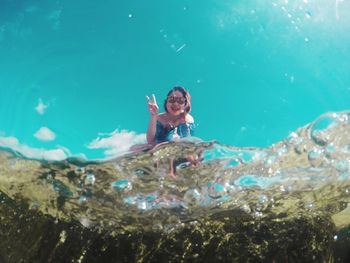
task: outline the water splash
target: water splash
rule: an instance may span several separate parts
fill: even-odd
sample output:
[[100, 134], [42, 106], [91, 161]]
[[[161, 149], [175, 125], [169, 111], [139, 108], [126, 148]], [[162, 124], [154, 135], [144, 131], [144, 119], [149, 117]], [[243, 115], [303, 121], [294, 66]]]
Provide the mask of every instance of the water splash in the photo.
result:
[[[180, 141], [176, 143], [162, 145], [151, 150], [122, 156], [116, 159], [98, 163], [80, 163], [79, 166], [68, 161], [58, 162], [43, 162], [21, 158], [7, 152], [0, 152], [0, 173], [1, 191], [11, 197], [24, 200], [30, 203], [32, 208], [62, 218], [68, 218], [82, 222], [90, 227], [95, 226], [126, 228], [133, 226], [156, 228], [160, 231], [166, 231], [178, 227], [185, 221], [204, 216], [234, 209], [241, 210], [255, 218], [262, 218], [277, 213], [292, 214], [296, 211], [328, 211], [332, 207], [332, 213], [336, 214], [344, 209], [334, 204], [349, 201], [350, 196], [347, 192], [350, 187], [349, 177], [350, 141], [350, 133], [349, 112], [324, 114], [308, 125], [293, 132], [284, 140], [265, 149], [259, 148], [241, 148], [210, 142], [196, 142]], [[195, 165], [187, 161], [186, 156], [195, 154], [203, 160]], [[170, 159], [174, 159], [176, 170], [176, 178], [170, 176]]]

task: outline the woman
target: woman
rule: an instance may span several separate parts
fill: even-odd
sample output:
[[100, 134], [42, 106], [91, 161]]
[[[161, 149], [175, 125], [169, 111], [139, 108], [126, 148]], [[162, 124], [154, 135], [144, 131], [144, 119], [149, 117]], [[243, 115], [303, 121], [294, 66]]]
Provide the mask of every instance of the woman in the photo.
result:
[[[148, 101], [148, 107], [151, 117], [147, 134], [147, 140], [150, 145], [156, 145], [174, 140], [180, 138], [188, 137], [193, 135], [194, 123], [194, 119], [189, 113], [191, 109], [191, 97], [188, 91], [182, 87], [175, 87], [168, 92], [164, 105], [165, 112], [159, 114], [159, 108], [154, 95], [152, 95], [152, 101], [147, 95], [146, 97]], [[184, 160], [189, 162], [194, 165], [197, 165], [200, 160], [197, 154], [189, 155], [184, 159], [180, 159], [174, 162], [172, 158], [170, 160], [170, 176], [175, 177], [175, 169], [176, 163], [182, 163]]]
[[146, 97], [148, 101], [148, 107], [151, 117], [147, 134], [147, 140], [149, 144], [154, 145], [165, 142], [172, 141], [175, 139], [182, 138], [193, 135], [194, 123], [194, 119], [189, 113], [191, 109], [191, 97], [188, 91], [182, 87], [175, 87], [168, 92], [164, 105], [165, 112], [159, 114], [159, 108], [154, 95], [152, 95], [152, 101], [147, 95]]

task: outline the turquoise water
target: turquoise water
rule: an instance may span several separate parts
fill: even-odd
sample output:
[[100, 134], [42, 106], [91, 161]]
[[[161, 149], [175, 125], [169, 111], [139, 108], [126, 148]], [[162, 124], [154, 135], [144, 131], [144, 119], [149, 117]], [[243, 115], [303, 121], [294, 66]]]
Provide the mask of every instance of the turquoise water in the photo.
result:
[[215, 139], [227, 145], [267, 147], [285, 138], [293, 131], [314, 120], [323, 113], [349, 109], [350, 91], [349, 59], [350, 55], [348, 27], [350, 20], [350, 2], [338, 0], [330, 1], [295, 0], [207, 1], [203, 3], [182, 0], [122, 1], [107, 0], [102, 3], [90, 0], [58, 1], [2, 0], [0, 12], [0, 146], [12, 148], [31, 158], [63, 159], [69, 156], [80, 156], [90, 159], [111, 157], [126, 152], [130, 145], [144, 142], [149, 117], [145, 96], [154, 93], [160, 105], [169, 89], [175, 85], [183, 85], [191, 92], [193, 99], [193, 115], [197, 124], [196, 136], [206, 141]]

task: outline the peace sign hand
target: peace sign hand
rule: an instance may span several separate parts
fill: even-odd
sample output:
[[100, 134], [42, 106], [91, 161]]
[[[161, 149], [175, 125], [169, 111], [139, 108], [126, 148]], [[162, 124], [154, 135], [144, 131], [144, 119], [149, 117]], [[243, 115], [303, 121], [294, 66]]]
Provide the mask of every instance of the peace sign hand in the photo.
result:
[[157, 116], [159, 111], [159, 108], [157, 104], [156, 99], [154, 94], [152, 94], [152, 101], [147, 95], [146, 98], [148, 101], [148, 109], [151, 114], [151, 116]]

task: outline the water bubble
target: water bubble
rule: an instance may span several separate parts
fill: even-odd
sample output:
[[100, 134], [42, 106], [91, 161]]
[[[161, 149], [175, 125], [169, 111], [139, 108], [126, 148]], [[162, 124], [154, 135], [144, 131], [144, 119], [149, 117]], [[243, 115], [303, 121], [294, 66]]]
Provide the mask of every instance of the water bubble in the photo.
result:
[[144, 169], [136, 168], [138, 169], [133, 170], [133, 174], [138, 175], [136, 176], [141, 176], [147, 174], [146, 171], [142, 170]]
[[199, 190], [197, 189], [191, 189], [187, 190], [184, 196], [184, 200], [188, 205], [192, 205], [199, 204], [200, 200], [201, 200], [202, 196]]
[[314, 203], [309, 203], [305, 204], [305, 207], [310, 209], [314, 208]]
[[148, 210], [149, 208], [149, 204], [145, 201], [141, 201], [137, 203], [137, 208], [141, 210]]
[[308, 158], [311, 162], [311, 160], [315, 160], [319, 158], [322, 154], [323, 153], [322, 149], [315, 148], [311, 150], [310, 150], [308, 154]]
[[61, 182], [57, 180], [54, 180], [52, 185], [54, 190], [54, 191], [59, 193], [59, 195], [66, 197], [72, 197], [73, 195], [73, 194], [68, 187]]
[[333, 153], [335, 152], [335, 147], [334, 143], [331, 143], [326, 146], [328, 147], [325, 147], [325, 153], [329, 156]]
[[254, 212], [253, 216], [257, 218], [264, 216], [263, 215], [263, 213], [258, 211]]
[[242, 208], [240, 209], [247, 213], [250, 213], [251, 212], [251, 208], [247, 205], [245, 205], [247, 204], [243, 205], [239, 208]]
[[268, 202], [268, 197], [264, 195], [260, 195], [258, 201], [259, 199], [259, 203], [264, 204]]
[[269, 156], [268, 156], [264, 162], [264, 164], [266, 167], [271, 166], [274, 162], [275, 164], [276, 159], [277, 159], [275, 155], [271, 155]]
[[225, 187], [228, 193], [231, 193], [235, 191], [236, 189], [236, 188], [232, 182], [226, 182], [225, 185]]
[[277, 148], [277, 152], [278, 156], [281, 156], [288, 152], [288, 147], [285, 145], [284, 145], [278, 149]]
[[237, 180], [235, 182], [236, 185], [248, 187], [250, 186], [254, 186], [258, 185], [258, 183], [254, 175], [245, 175], [243, 176], [242, 176]]
[[208, 194], [211, 198], [216, 199], [220, 198], [221, 197], [226, 193], [226, 189], [225, 188], [222, 184], [215, 182], [211, 182], [207, 184], [208, 188]]
[[331, 115], [326, 115], [321, 117], [314, 122], [310, 128], [309, 132], [309, 136], [315, 143], [320, 145], [323, 146], [327, 144], [330, 138], [329, 137], [329, 129], [334, 127], [338, 124], [337, 119], [335, 114]]
[[87, 202], [88, 199], [85, 195], [81, 195], [79, 198], [78, 202], [79, 204], [83, 204], [83, 203]]
[[347, 114], [340, 114], [338, 115], [337, 116], [337, 120], [341, 122], [348, 122], [349, 118]]
[[340, 160], [335, 162], [335, 167], [338, 172], [347, 172], [349, 169], [349, 161], [347, 160]]
[[35, 201], [31, 203], [30, 208], [30, 209], [34, 209], [35, 210], [39, 209], [40, 205], [40, 203], [36, 201]]
[[89, 173], [88, 173], [85, 178], [84, 183], [87, 185], [94, 185], [94, 184], [96, 180], [95, 176], [93, 175], [95, 174]]
[[79, 174], [82, 173], [86, 172], [84, 171], [86, 170], [82, 167], [76, 167], [75, 172]]
[[117, 180], [119, 181], [115, 181], [111, 183], [111, 186], [113, 190], [121, 191], [120, 190], [126, 191], [130, 191], [132, 188], [132, 184], [127, 180]]
[[336, 241], [338, 240], [338, 236], [336, 235], [333, 237], [335, 242]]
[[137, 196], [129, 196], [123, 199], [124, 203], [131, 205], [135, 205], [137, 201]]
[[338, 178], [338, 179], [343, 181], [348, 179], [349, 175], [349, 173], [347, 172], [343, 172], [345, 173], [340, 174]]
[[309, 38], [307, 37], [305, 37], [304, 40], [305, 42], [309, 42]]
[[312, 18], [311, 17], [311, 12], [306, 12], [305, 17], [308, 19]]
[[287, 137], [287, 141], [290, 143], [297, 145], [303, 142], [303, 138], [299, 136], [296, 132], [293, 132]]

